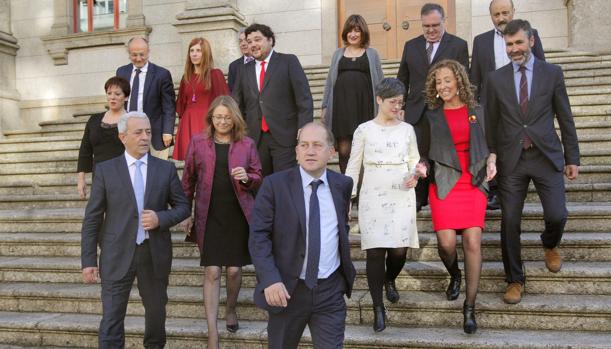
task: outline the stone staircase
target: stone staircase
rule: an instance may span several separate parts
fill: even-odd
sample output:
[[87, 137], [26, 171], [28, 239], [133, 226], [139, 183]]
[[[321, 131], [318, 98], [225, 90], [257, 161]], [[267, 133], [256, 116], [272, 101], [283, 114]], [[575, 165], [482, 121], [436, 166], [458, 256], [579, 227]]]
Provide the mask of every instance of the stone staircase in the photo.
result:
[[[538, 232], [542, 230], [542, 211], [532, 187], [524, 213], [522, 244], [528, 278], [525, 297], [519, 305], [505, 305], [501, 298], [505, 285], [500, 253], [499, 212], [489, 212], [482, 244], [484, 261], [477, 306], [478, 334], [468, 336], [462, 332], [462, 294], [458, 301], [448, 302], [443, 294], [449, 278], [438, 258], [428, 210], [422, 212], [418, 220], [421, 249], [408, 251], [408, 261], [396, 283], [402, 294], [399, 303], [388, 306], [389, 328], [376, 335], [371, 328], [373, 313], [366, 283], [364, 253], [360, 250], [358, 228], [355, 224], [351, 238], [353, 259], [358, 273], [353, 296], [349, 301], [345, 348], [611, 348], [611, 146], [611, 55], [595, 56], [577, 52], [548, 53], [549, 61], [563, 65], [583, 155], [579, 179], [566, 185], [570, 214], [562, 246], [565, 261], [561, 273], [553, 274], [546, 270]], [[85, 203], [76, 196], [76, 160], [83, 128], [88, 115], [76, 115], [73, 119], [41, 123], [38, 130], [6, 132], [0, 147], [0, 349], [33, 347], [88, 348], [97, 347], [97, 331], [101, 310], [99, 285], [82, 284], [80, 269], [80, 229]], [[170, 280], [167, 329], [169, 348], [203, 348], [206, 335], [202, 294], [202, 273], [196, 247], [183, 241], [184, 234], [176, 229], [173, 234], [175, 259]], [[255, 307], [252, 298], [255, 276], [253, 266], [244, 267], [243, 286], [239, 299], [240, 330], [235, 334], [228, 333], [220, 320], [222, 348], [266, 348], [265, 313]], [[141, 348], [143, 332], [143, 309], [136, 290], [130, 301], [126, 323], [127, 348]], [[306, 69], [318, 112], [328, 66], [313, 66]], [[395, 76], [399, 63], [393, 61], [383, 64], [386, 76]], [[307, 330], [302, 341], [304, 349], [312, 346]], [[225, 302], [223, 289], [221, 303]]]

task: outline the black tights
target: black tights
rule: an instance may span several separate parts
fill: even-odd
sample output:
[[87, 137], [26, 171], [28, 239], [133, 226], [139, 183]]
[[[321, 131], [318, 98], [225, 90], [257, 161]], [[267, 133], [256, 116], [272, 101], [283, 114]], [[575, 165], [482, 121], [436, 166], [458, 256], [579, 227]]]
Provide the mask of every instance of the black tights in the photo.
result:
[[383, 306], [383, 286], [385, 281], [394, 281], [404, 266], [406, 259], [407, 248], [373, 248], [366, 250], [366, 272], [368, 285], [374, 306]]
[[352, 137], [339, 137], [337, 140], [337, 148], [339, 160], [339, 165], [341, 173], [344, 174], [346, 170], [350, 155], [351, 149]]
[[[481, 238], [482, 230], [477, 226], [472, 228], [464, 229], [462, 233], [462, 240], [465, 270], [466, 294], [466, 304], [474, 306], [479, 285], [482, 264], [481, 245]], [[451, 276], [459, 274], [458, 258], [456, 248], [456, 230], [441, 230], [436, 232], [438, 241], [438, 253], [444, 265]]]

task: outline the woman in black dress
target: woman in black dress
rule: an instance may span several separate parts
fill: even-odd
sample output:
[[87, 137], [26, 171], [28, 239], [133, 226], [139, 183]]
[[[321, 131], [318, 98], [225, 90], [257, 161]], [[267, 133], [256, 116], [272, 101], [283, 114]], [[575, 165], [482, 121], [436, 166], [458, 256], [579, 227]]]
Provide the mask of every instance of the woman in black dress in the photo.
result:
[[249, 221], [254, 201], [254, 194], [262, 180], [261, 167], [254, 141], [246, 136], [246, 127], [236, 103], [230, 96], [219, 96], [211, 103], [206, 119], [208, 127], [204, 134], [195, 135], [191, 140], [187, 153], [182, 181], [184, 191], [188, 199], [195, 200], [195, 218], [186, 220], [187, 241], [196, 242], [202, 255], [200, 265], [205, 267], [203, 288], [208, 327], [208, 348], [219, 348], [217, 324], [220, 290], [221, 267], [226, 266], [227, 301], [226, 306], [226, 327], [229, 332], [236, 332], [239, 328], [236, 310], [237, 299], [241, 284], [241, 267], [251, 263], [248, 247]]
[[125, 113], [124, 104], [130, 94], [130, 85], [128, 81], [120, 77], [116, 76], [106, 81], [104, 87], [108, 104], [108, 111], [92, 115], [86, 125], [80, 147], [77, 168], [77, 190], [81, 198], [85, 199], [87, 195], [87, 190], [85, 178], [85, 174], [94, 171], [95, 164], [115, 157], [124, 153], [124, 146], [118, 137], [117, 124], [121, 116]]
[[326, 82], [323, 98], [321, 116], [322, 121], [331, 129], [337, 141], [340, 171], [344, 174], [349, 159], [353, 134], [359, 124], [371, 120], [377, 113], [377, 106], [373, 89], [383, 78], [380, 59], [376, 50], [369, 47], [369, 31], [366, 23], [361, 15], [352, 15], [346, 20], [342, 33], [342, 37], [345, 47], [339, 49], [334, 53]]

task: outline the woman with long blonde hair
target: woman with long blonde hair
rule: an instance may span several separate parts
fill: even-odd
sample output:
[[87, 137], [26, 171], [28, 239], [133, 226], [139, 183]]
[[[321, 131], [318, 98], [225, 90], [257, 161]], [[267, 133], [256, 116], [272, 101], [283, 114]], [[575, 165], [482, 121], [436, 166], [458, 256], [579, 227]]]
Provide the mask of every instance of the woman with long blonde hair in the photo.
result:
[[188, 48], [184, 71], [181, 81], [177, 100], [176, 111], [180, 119], [173, 154], [173, 160], [184, 160], [190, 142], [193, 135], [202, 133], [207, 127], [205, 119], [210, 104], [218, 95], [229, 95], [229, 88], [225, 81], [222, 71], [214, 68], [213, 59], [210, 44], [206, 39], [199, 37], [191, 40]]

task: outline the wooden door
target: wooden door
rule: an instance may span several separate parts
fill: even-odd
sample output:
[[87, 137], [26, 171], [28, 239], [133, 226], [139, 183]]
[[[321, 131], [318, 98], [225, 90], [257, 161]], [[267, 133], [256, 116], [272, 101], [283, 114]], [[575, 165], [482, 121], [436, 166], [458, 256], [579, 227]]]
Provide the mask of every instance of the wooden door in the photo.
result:
[[377, 50], [382, 59], [396, 59], [401, 57], [404, 44], [406, 41], [422, 34], [422, 30], [420, 18], [420, 9], [427, 2], [439, 3], [446, 10], [446, 30], [451, 33], [455, 33], [455, 0], [338, 0], [338, 47], [344, 46], [341, 35], [346, 18], [353, 14], [359, 14], [364, 17], [368, 25], [370, 33], [370, 45]]

